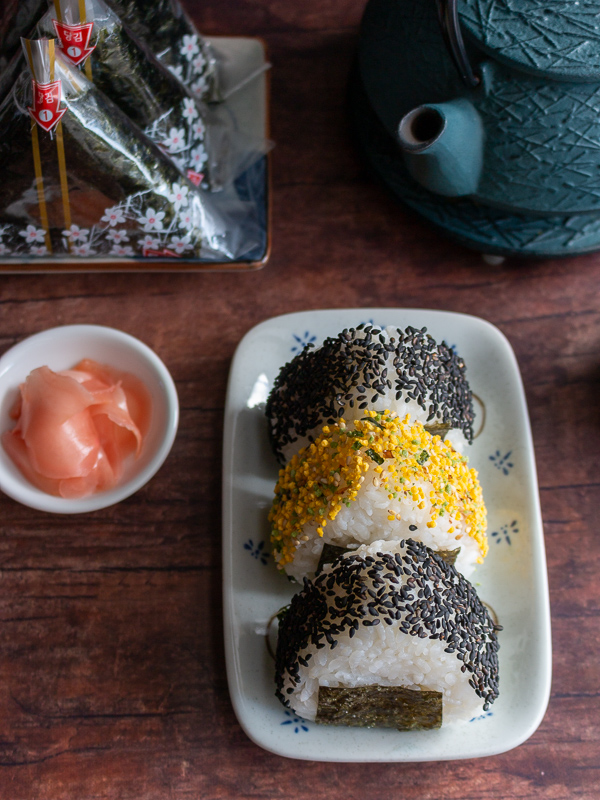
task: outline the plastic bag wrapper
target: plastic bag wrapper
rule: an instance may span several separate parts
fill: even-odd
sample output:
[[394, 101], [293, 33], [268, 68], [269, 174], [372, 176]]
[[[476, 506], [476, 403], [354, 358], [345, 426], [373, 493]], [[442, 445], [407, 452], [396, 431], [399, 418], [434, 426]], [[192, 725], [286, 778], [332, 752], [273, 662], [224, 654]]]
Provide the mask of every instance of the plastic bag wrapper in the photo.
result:
[[2, 103], [7, 95], [12, 89], [17, 79], [25, 66], [25, 62], [22, 53], [17, 53], [8, 64], [0, 73], [0, 104]]
[[[144, 40], [157, 58], [168, 68], [199, 98], [208, 102], [218, 102], [220, 98], [217, 58], [211, 46], [198, 31], [196, 27], [177, 0], [109, 0], [109, 4], [140, 40]], [[20, 38], [31, 34], [35, 26], [48, 9], [48, 0], [3, 0], [0, 16], [0, 73], [20, 49]]]
[[48, 10], [48, 0], [3, 0], [0, 10], [0, 104], [12, 88], [17, 78], [25, 66], [21, 45], [21, 37], [30, 35], [39, 21]]
[[221, 189], [224, 182], [235, 178], [228, 164], [231, 137], [224, 136], [220, 125], [213, 145], [210, 129], [207, 125], [207, 106], [199, 100], [133, 35], [103, 0], [55, 0], [37, 26], [38, 36], [56, 37], [63, 55], [85, 71], [86, 76], [162, 149], [182, 174], [195, 184], [211, 190]]
[[261, 236], [252, 214], [244, 216], [244, 203], [233, 204], [218, 209], [213, 205], [211, 194], [202, 193], [190, 182], [183, 178], [168, 158], [102, 92], [57, 52], [53, 40], [24, 41], [29, 69], [24, 71], [0, 107], [0, 166], [3, 176], [3, 193], [0, 211], [0, 257], [24, 260], [75, 257], [88, 259], [127, 258], [191, 259], [209, 263], [239, 260], [255, 248]]
[[171, 70], [183, 84], [187, 86], [198, 97], [209, 102], [218, 102], [221, 98], [219, 84], [217, 59], [211, 46], [198, 31], [191, 19], [177, 0], [109, 0], [109, 4], [138, 37], [146, 42], [157, 58]]
[[21, 53], [21, 37], [29, 34], [42, 16], [47, 10], [48, 4], [47, 0], [3, 0], [0, 10], [0, 73], [4, 70], [17, 53]]

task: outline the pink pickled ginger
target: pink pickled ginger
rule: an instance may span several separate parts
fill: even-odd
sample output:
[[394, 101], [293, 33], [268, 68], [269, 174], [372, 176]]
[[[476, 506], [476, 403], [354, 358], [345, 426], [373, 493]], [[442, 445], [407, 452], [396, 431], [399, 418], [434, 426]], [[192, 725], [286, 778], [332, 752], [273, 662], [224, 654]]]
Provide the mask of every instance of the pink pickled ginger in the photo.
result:
[[17, 425], [2, 435], [2, 443], [6, 451], [27, 479], [38, 488], [52, 495], [68, 498], [78, 498], [113, 488], [121, 478], [126, 458], [139, 455], [150, 423], [151, 403], [149, 392], [142, 382], [132, 375], [86, 358], [72, 369], [56, 373], [44, 366], [32, 371], [20, 388], [20, 395], [11, 414]]

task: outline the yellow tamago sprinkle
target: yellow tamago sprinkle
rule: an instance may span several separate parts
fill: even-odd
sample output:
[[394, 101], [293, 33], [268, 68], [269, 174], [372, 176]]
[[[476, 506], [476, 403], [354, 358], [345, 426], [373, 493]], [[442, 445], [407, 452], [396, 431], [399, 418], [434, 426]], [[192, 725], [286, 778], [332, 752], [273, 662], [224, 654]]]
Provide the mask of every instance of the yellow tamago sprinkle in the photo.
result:
[[[355, 500], [362, 483], [362, 476], [374, 463], [380, 484], [386, 493], [407, 497], [421, 509], [425, 507], [423, 489], [416, 483], [429, 482], [433, 488], [430, 492], [431, 512], [427, 527], [436, 527], [441, 508], [452, 524], [464, 517], [464, 529], [480, 545], [482, 562], [488, 550], [486, 534], [486, 511], [476, 471], [466, 465], [468, 461], [438, 436], [428, 433], [421, 423], [410, 424], [408, 415], [403, 420], [384, 412], [365, 411], [365, 419], [356, 421], [350, 426], [343, 420], [327, 426], [312, 444], [298, 452], [280, 473], [269, 518], [271, 525], [271, 540], [280, 568], [292, 561], [305, 525], [314, 525], [319, 536], [323, 537], [327, 519], [333, 521], [342, 508]], [[388, 520], [395, 519], [390, 510]]]

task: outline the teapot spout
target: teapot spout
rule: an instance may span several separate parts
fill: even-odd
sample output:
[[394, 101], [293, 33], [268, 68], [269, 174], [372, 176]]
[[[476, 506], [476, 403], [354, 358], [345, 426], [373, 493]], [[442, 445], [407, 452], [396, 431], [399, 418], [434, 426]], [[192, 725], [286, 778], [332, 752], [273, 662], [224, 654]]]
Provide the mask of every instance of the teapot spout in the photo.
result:
[[468, 100], [460, 98], [446, 103], [423, 105], [408, 112], [401, 120], [398, 129], [398, 137], [409, 173], [425, 188], [442, 196], [457, 197], [470, 195], [476, 192], [482, 170], [483, 158], [483, 127], [478, 112]]

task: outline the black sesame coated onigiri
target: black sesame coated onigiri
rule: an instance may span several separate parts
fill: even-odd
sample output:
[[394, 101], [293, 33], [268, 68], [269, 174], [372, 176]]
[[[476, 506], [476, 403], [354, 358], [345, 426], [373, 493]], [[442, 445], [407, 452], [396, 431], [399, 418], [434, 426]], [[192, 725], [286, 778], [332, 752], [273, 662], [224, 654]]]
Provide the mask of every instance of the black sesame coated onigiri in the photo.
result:
[[328, 338], [316, 349], [309, 345], [281, 369], [267, 403], [266, 411], [272, 448], [279, 461], [284, 462], [295, 452], [311, 441], [322, 426], [343, 418], [347, 421], [359, 419], [367, 408], [379, 411], [387, 409], [400, 416], [410, 413], [413, 420], [420, 421], [435, 433], [444, 433], [451, 429], [459, 429], [468, 442], [472, 442], [474, 416], [471, 391], [466, 378], [464, 361], [444, 342], [437, 344], [426, 328], [418, 329], [412, 327], [379, 329], [370, 325], [346, 329], [337, 336]]
[[312, 581], [306, 580], [280, 622], [276, 661], [277, 696], [298, 715], [318, 722], [349, 725], [396, 727], [401, 730], [436, 728], [443, 723], [468, 720], [488, 709], [498, 695], [498, 629], [471, 584], [453, 568], [422, 544], [410, 539], [395, 543], [382, 541], [361, 547], [330, 564]]

